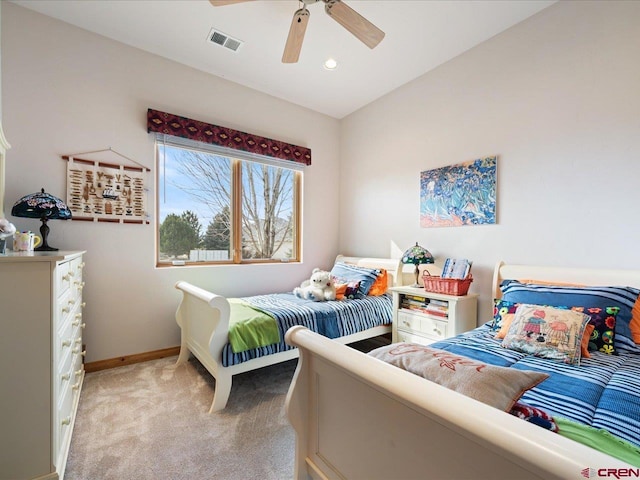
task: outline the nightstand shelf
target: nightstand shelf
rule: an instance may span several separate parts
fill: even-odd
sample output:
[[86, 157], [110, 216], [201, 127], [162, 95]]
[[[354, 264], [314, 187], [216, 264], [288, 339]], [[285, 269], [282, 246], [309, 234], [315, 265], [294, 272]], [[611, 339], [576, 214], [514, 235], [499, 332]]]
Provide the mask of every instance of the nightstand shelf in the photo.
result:
[[461, 333], [477, 327], [477, 294], [471, 294], [463, 296], [457, 296], [428, 292], [421, 288], [404, 286], [391, 288], [394, 300], [392, 338], [393, 342], [408, 342], [424, 344], [429, 344]]

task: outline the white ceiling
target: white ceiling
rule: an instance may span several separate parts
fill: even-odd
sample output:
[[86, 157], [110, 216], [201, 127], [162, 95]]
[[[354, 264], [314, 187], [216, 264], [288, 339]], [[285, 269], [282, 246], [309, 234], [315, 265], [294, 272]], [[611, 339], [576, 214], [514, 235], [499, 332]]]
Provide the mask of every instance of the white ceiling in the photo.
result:
[[[322, 3], [309, 5], [310, 17], [299, 62], [295, 64], [281, 64], [281, 58], [293, 14], [300, 6], [297, 0], [254, 1], [215, 8], [206, 0], [12, 0], [17, 4], [113, 39], [125, 43], [339, 119], [549, 6], [557, 0], [344, 0], [347, 4], [385, 32], [387, 36], [372, 51], [326, 14]], [[212, 27], [244, 42], [237, 53], [206, 41]], [[340, 62], [336, 71], [326, 71], [322, 65], [329, 56]]]

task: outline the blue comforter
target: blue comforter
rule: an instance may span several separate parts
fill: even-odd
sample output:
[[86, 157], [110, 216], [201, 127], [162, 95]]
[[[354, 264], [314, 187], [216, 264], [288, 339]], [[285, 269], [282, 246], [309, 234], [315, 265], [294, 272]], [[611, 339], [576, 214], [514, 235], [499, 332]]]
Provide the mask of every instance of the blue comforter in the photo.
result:
[[284, 335], [291, 326], [302, 325], [329, 338], [336, 338], [349, 335], [381, 325], [390, 325], [392, 321], [392, 297], [390, 293], [379, 296], [367, 296], [363, 298], [337, 301], [317, 302], [301, 299], [290, 293], [281, 293], [240, 298], [245, 302], [259, 310], [272, 316], [277, 321], [281, 342], [238, 353], [234, 353], [230, 344], [224, 345], [222, 363], [224, 367], [244, 362], [248, 360], [294, 348], [284, 343]]
[[501, 341], [493, 338], [495, 334], [486, 324], [476, 329], [453, 338], [435, 343], [430, 347], [446, 350], [491, 364], [526, 370], [541, 371], [550, 374], [549, 378], [524, 394], [520, 401], [528, 405], [541, 409], [554, 416], [560, 416], [577, 422], [606, 430], [640, 447], [640, 347], [621, 335], [616, 337], [618, 355], [610, 355], [599, 352], [590, 352], [591, 358], [582, 359], [580, 365], [570, 365], [513, 351], [500, 346]]

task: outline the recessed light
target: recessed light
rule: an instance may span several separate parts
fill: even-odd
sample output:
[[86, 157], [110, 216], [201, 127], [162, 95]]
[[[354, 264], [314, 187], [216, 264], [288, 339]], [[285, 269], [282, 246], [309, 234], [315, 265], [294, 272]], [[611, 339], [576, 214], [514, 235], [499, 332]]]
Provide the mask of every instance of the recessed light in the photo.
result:
[[323, 67], [327, 70], [334, 70], [337, 68], [338, 64], [336, 60], [332, 58], [329, 58], [324, 62]]

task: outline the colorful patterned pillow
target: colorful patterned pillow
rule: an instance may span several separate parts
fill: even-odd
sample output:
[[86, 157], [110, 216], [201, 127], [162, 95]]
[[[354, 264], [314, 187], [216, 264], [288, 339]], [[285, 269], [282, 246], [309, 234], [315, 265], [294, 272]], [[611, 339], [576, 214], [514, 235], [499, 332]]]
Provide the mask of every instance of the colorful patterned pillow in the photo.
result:
[[340, 262], [334, 264], [330, 274], [333, 276], [337, 283], [341, 283], [360, 282], [358, 290], [358, 293], [366, 296], [380, 273], [380, 269], [374, 269], [366, 268]]
[[521, 304], [517, 309], [509, 330], [502, 343], [503, 347], [544, 358], [556, 360], [575, 365], [579, 365], [581, 354], [581, 343], [586, 325], [591, 320], [588, 315], [571, 310], [528, 304]]
[[571, 310], [587, 314], [590, 318], [589, 325], [594, 325], [594, 330], [591, 332], [588, 344], [588, 350], [593, 351], [599, 351], [609, 354], [616, 354], [614, 342], [615, 336], [616, 317], [619, 312], [619, 307], [605, 307], [607, 308], [593, 307], [589, 308], [585, 307], [571, 307]]
[[386, 269], [381, 269], [380, 273], [377, 277], [374, 283], [370, 289], [368, 293], [369, 296], [378, 296], [382, 295], [387, 292], [388, 288], [388, 273]]
[[494, 299], [494, 306], [492, 328], [496, 332], [502, 328], [505, 315], [515, 314], [516, 309], [519, 304], [517, 303], [506, 301], [502, 299]]
[[508, 412], [523, 394], [546, 379], [549, 375], [545, 373], [491, 365], [443, 350], [411, 343], [400, 342], [375, 349], [369, 355], [425, 378], [438, 384], [504, 411]]
[[576, 305], [587, 305], [601, 308], [616, 307], [620, 309], [616, 320], [615, 333], [633, 340], [633, 336], [630, 326], [632, 319], [632, 313], [640, 292], [638, 288], [622, 286], [594, 286], [578, 287], [532, 284], [526, 284], [513, 280], [505, 280], [500, 287], [503, 294], [503, 300], [518, 303], [559, 306]]
[[358, 291], [360, 287], [360, 282], [336, 283], [336, 299], [339, 300], [360, 298], [361, 296]]

